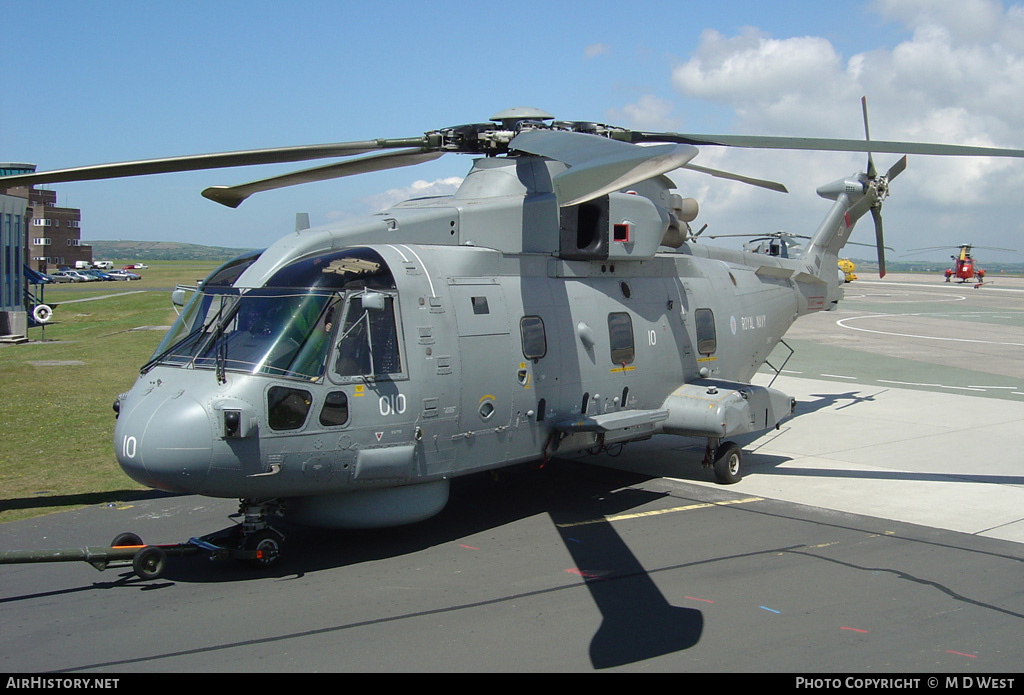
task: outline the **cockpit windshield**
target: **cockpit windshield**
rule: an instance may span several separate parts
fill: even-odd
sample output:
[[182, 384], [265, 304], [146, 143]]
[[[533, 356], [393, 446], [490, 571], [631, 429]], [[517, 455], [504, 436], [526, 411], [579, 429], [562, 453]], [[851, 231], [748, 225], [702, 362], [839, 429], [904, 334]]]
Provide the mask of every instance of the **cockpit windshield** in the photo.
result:
[[[143, 371], [158, 364], [264, 375], [317, 381], [326, 373], [332, 347], [337, 347], [331, 370], [332, 379], [343, 381], [351, 377], [380, 378], [402, 372], [395, 307], [395, 291], [380, 280], [391, 278], [380, 271], [387, 266], [369, 259], [364, 248], [357, 258], [334, 259], [321, 274], [337, 279], [332, 282], [315, 282], [300, 288], [265, 287], [244, 292], [229, 286], [203, 286], [185, 307]], [[294, 269], [288, 280], [296, 280]], [[370, 275], [376, 282], [366, 282]]]
[[[186, 308], [165, 341], [168, 345], [156, 358], [158, 363], [308, 379], [318, 378], [322, 373], [330, 343], [333, 313], [340, 297], [333, 293], [261, 289], [238, 295], [199, 293]], [[178, 334], [183, 334], [183, 339], [175, 340]]]

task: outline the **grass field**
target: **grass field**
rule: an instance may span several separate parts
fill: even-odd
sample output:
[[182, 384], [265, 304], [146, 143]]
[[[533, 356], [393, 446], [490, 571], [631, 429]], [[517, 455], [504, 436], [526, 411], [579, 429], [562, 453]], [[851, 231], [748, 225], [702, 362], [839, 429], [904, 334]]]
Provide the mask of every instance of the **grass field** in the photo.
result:
[[29, 343], [0, 346], [0, 424], [3, 434], [0, 440], [0, 523], [84, 505], [110, 503], [138, 496], [144, 489], [122, 473], [115, 460], [112, 443], [115, 420], [112, 404], [118, 394], [129, 389], [138, 375], [139, 367], [149, 358], [166, 330], [151, 328], [169, 326], [175, 318], [168, 291], [177, 284], [195, 285], [220, 263], [193, 261], [152, 261], [149, 269], [136, 271], [143, 280], [44, 286], [45, 303], [53, 308], [53, 319], [43, 328], [29, 328]]

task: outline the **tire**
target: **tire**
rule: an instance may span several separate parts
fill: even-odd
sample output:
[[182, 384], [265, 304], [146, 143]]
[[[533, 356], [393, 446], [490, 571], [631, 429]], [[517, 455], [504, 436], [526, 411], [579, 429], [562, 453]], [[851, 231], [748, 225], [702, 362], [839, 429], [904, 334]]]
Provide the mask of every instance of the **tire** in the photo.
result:
[[167, 555], [161, 548], [154, 546], [147, 546], [136, 553], [133, 559], [133, 571], [140, 578], [146, 580], [151, 580], [159, 578], [163, 573], [166, 566]]
[[138, 546], [144, 545], [143, 541], [138, 535], [128, 532], [117, 534], [117, 536], [111, 541], [111, 547]]
[[720, 484], [735, 484], [741, 479], [742, 450], [739, 446], [731, 442], [725, 442], [719, 448], [713, 465], [716, 481]]
[[280, 560], [283, 548], [284, 539], [281, 534], [268, 528], [253, 533], [244, 540], [244, 549], [251, 551], [261, 551], [261, 557], [245, 560], [249, 566], [261, 569], [268, 569], [276, 565]]

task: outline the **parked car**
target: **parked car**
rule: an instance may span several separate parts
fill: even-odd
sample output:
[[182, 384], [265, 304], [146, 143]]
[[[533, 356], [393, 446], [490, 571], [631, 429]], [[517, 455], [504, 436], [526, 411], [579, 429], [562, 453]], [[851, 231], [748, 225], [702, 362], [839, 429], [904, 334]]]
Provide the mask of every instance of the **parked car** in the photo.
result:
[[61, 283], [81, 282], [82, 280], [74, 276], [68, 271], [57, 271], [48, 275], [54, 282]]
[[85, 275], [91, 279], [95, 280], [108, 281], [113, 280], [106, 272], [96, 269], [89, 269], [87, 270], [78, 271]]
[[115, 280], [125, 280], [129, 281], [142, 279], [140, 275], [124, 270], [116, 270], [107, 272], [108, 276]]
[[127, 264], [122, 267], [123, 270], [144, 269], [148, 269], [148, 265], [140, 263], [134, 264]]

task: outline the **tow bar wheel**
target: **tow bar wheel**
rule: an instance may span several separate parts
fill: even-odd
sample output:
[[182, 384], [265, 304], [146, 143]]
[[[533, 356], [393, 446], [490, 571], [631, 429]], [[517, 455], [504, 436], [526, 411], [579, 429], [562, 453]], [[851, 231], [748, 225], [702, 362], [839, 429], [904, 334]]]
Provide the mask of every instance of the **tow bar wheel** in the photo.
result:
[[136, 534], [128, 532], [124, 532], [117, 535], [111, 542], [111, 547], [126, 547], [143, 546], [144, 544], [141, 538]]
[[132, 563], [133, 570], [136, 575], [142, 579], [147, 580], [157, 579], [162, 575], [165, 568], [167, 558], [166, 554], [161, 548], [154, 546], [146, 546], [137, 552], [134, 557]]

